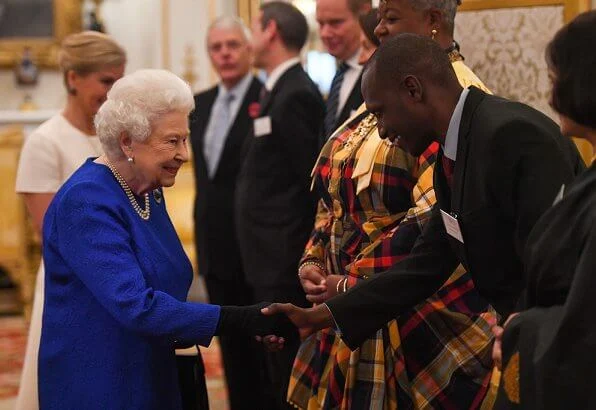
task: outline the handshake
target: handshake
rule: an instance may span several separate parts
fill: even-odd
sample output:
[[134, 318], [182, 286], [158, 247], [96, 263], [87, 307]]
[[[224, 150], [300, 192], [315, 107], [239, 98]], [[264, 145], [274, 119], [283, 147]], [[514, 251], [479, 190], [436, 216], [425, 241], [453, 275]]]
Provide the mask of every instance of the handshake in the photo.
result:
[[217, 330], [216, 334], [234, 335], [237, 334], [245, 334], [262, 337], [269, 335], [273, 335], [289, 339], [295, 339], [299, 337], [298, 331], [290, 319], [285, 314], [280, 312], [269, 315], [262, 314], [262, 310], [272, 304], [266, 302], [262, 302], [258, 304], [247, 306], [222, 306]]
[[227, 335], [246, 334], [256, 336], [266, 342], [275, 342], [280, 341], [280, 346], [284, 340], [292, 340], [305, 337], [316, 331], [333, 325], [333, 318], [327, 307], [322, 305], [307, 309], [297, 307], [291, 304], [283, 304], [263, 302], [258, 304], [247, 306], [222, 306], [216, 334], [219, 335], [223, 334]]

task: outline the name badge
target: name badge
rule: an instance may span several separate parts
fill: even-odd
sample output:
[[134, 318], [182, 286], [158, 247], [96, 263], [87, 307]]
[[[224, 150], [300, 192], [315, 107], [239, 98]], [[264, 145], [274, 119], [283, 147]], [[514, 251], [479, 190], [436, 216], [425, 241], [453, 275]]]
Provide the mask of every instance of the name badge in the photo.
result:
[[268, 117], [261, 117], [254, 120], [254, 136], [256, 137], [260, 137], [271, 134], [272, 130], [272, 128], [271, 117], [266, 116]]
[[459, 221], [451, 215], [441, 209], [441, 215], [447, 234], [454, 238], [462, 243], [464, 243], [463, 237], [460, 228]]

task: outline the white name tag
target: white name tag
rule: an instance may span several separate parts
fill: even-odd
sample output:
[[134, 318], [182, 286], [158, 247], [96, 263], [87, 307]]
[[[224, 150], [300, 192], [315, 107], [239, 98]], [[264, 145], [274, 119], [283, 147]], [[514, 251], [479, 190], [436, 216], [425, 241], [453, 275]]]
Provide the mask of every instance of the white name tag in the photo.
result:
[[443, 220], [446, 231], [450, 236], [456, 239], [462, 243], [464, 242], [460, 227], [458, 220], [446, 212], [441, 209], [441, 216]]
[[254, 120], [254, 136], [256, 137], [260, 137], [271, 134], [272, 130], [271, 118], [269, 117], [261, 117]]

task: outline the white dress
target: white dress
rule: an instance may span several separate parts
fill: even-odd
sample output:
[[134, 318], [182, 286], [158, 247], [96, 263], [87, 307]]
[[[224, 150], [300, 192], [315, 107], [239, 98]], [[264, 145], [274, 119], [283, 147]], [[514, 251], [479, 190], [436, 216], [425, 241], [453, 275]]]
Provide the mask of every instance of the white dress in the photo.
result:
[[[97, 136], [88, 136], [70, 124], [62, 114], [58, 114], [46, 121], [27, 137], [21, 152], [16, 181], [16, 193], [55, 193], [60, 187], [88, 157], [96, 157], [102, 154], [101, 145]], [[18, 396], [15, 410], [38, 410], [37, 360], [40, 340], [44, 297], [44, 273], [42, 261], [39, 268], [36, 282], [29, 334]]]

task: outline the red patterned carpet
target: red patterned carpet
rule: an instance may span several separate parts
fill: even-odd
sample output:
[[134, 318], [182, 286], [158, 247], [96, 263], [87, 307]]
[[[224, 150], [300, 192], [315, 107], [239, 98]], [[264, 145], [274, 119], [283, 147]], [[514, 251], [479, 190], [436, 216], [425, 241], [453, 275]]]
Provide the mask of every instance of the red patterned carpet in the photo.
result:
[[[18, 316], [5, 316], [0, 318], [0, 409], [3, 401], [13, 398], [17, 395], [26, 344], [27, 327], [23, 318]], [[211, 410], [224, 410], [228, 408], [220, 354], [218, 343], [215, 339], [209, 348], [201, 350], [205, 365], [210, 406]]]
[[19, 317], [0, 317], [0, 399], [6, 399], [17, 395], [20, 375], [26, 344], [26, 329], [24, 320]]

